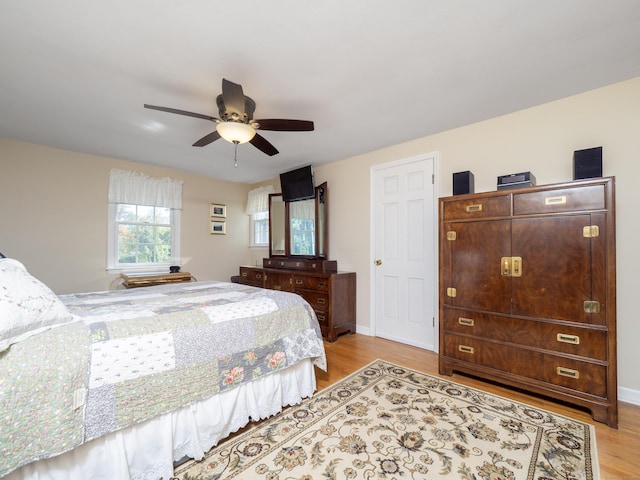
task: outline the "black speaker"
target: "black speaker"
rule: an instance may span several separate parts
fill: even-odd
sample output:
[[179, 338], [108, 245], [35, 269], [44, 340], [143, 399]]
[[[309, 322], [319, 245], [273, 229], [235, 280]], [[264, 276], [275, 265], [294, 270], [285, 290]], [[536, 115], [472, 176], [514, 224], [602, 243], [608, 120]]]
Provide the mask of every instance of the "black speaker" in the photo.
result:
[[574, 180], [592, 178], [602, 177], [602, 147], [596, 147], [592, 148], [574, 151], [573, 160], [573, 166]]
[[474, 174], [470, 171], [461, 172], [453, 173], [453, 195], [457, 195], [464, 194], [474, 193]]

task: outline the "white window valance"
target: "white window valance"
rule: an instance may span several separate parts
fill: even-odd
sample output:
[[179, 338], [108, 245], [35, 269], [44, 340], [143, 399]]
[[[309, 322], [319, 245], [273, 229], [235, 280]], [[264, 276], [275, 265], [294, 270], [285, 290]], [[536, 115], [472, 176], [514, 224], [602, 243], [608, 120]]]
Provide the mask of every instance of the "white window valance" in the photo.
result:
[[290, 217], [294, 219], [309, 220], [315, 219], [315, 202], [313, 199], [300, 201], [290, 202], [289, 206], [290, 210]]
[[256, 213], [265, 212], [269, 212], [269, 194], [274, 193], [274, 187], [270, 185], [265, 186], [254, 189], [248, 192], [248, 197], [246, 211], [246, 215], [252, 215]]
[[112, 169], [110, 173], [109, 190], [109, 203], [118, 203], [166, 207], [176, 209], [182, 209], [182, 189], [183, 181], [169, 178], [152, 177], [142, 173], [116, 169]]

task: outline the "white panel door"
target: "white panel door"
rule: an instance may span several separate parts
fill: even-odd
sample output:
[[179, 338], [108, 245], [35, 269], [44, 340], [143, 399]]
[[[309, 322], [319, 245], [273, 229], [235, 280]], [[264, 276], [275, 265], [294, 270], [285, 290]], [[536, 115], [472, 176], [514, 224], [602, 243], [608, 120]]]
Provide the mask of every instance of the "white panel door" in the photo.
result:
[[435, 197], [433, 180], [434, 158], [432, 156], [375, 168], [373, 175], [374, 187], [373, 207], [374, 211], [373, 235], [374, 239], [374, 321], [373, 328], [375, 335], [432, 350], [436, 349], [435, 322], [436, 312], [435, 293], [436, 275], [435, 246], [436, 236], [434, 216]]

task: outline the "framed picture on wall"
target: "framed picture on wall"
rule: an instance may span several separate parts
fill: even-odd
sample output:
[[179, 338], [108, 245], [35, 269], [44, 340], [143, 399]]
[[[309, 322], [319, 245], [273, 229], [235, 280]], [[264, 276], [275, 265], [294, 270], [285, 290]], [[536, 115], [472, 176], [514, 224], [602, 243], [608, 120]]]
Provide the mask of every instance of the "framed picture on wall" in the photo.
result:
[[226, 222], [224, 221], [215, 220], [211, 220], [210, 225], [210, 233], [213, 234], [226, 234]]
[[212, 203], [210, 206], [210, 216], [213, 217], [218, 217], [225, 218], [226, 216], [226, 205]]

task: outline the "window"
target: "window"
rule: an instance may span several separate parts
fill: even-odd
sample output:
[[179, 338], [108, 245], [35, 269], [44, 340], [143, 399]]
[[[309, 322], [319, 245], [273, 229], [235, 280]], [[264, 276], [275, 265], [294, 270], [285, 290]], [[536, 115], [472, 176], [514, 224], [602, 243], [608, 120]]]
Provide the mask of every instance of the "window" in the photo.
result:
[[109, 202], [108, 262], [107, 268], [110, 273], [143, 273], [166, 272], [171, 265], [180, 265], [179, 239], [180, 235], [180, 215], [182, 182], [165, 179], [156, 179], [132, 172], [112, 170], [110, 180]]
[[252, 239], [251, 246], [268, 246], [269, 238], [269, 216], [268, 211], [264, 212], [258, 212], [251, 215], [251, 224], [252, 230], [251, 237]]
[[164, 207], [147, 206], [124, 204], [116, 204], [117, 254], [117, 264], [126, 264], [170, 263], [172, 246], [172, 234], [171, 209]]
[[250, 245], [254, 247], [268, 247], [269, 241], [269, 195], [274, 191], [273, 186], [269, 185], [248, 191], [248, 196], [246, 212], [250, 216], [251, 226], [251, 232]]
[[171, 265], [180, 265], [178, 239], [180, 211], [164, 207], [147, 206], [131, 204], [110, 204], [110, 211], [109, 260], [108, 270], [113, 272], [146, 273], [165, 271]]

